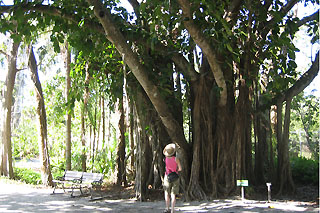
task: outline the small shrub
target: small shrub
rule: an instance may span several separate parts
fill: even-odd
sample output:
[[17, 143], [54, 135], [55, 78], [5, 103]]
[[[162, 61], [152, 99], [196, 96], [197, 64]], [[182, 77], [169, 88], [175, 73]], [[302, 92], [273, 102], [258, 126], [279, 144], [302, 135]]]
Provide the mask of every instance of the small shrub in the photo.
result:
[[41, 174], [31, 169], [25, 168], [14, 168], [14, 179], [25, 183], [30, 184], [36, 185], [41, 183]]
[[53, 179], [57, 179], [55, 178], [63, 176], [65, 169], [65, 159], [63, 158], [53, 157], [49, 160], [51, 160], [51, 164], [50, 165], [51, 171], [53, 178]]
[[291, 159], [291, 161], [292, 175], [295, 183], [306, 184], [311, 184], [318, 185], [319, 183], [319, 162], [314, 160], [303, 158], [305, 157], [295, 157]]

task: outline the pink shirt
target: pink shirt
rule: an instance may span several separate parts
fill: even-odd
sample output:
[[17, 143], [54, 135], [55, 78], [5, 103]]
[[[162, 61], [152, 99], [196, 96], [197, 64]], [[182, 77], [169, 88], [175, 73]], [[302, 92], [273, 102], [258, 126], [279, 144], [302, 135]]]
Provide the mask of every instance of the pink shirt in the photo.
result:
[[165, 158], [166, 170], [165, 174], [167, 175], [172, 172], [174, 172], [178, 173], [177, 169], [178, 165], [177, 164], [176, 159], [173, 155], [173, 157], [167, 157]]

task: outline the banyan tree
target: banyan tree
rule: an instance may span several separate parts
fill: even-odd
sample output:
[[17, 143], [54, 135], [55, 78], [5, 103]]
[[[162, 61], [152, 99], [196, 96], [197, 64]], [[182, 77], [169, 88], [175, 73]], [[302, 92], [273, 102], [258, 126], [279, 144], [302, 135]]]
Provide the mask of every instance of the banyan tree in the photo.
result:
[[[300, 1], [296, 0], [281, 1], [275, 0], [250, 1], [236, 0], [219, 1], [185, 0], [148, 0], [144, 1], [130, 0], [128, 6], [134, 10], [130, 13], [114, 1], [86, 0], [15, 2], [15, 6], [0, 6], [1, 14], [9, 13], [11, 19], [23, 25], [24, 32], [49, 24], [53, 26], [51, 40], [58, 43], [61, 34], [68, 33], [71, 45], [80, 48], [87, 47], [86, 51], [101, 50], [101, 54], [110, 54], [102, 50], [113, 44], [127, 68], [117, 70], [125, 75], [130, 109], [130, 115], [128, 120], [133, 119], [128, 130], [132, 136], [135, 158], [135, 182], [137, 194], [141, 199], [145, 199], [149, 186], [160, 188], [164, 170], [162, 150], [166, 144], [173, 142], [179, 146], [178, 154], [183, 168], [180, 188], [187, 199], [200, 199], [228, 195], [236, 189], [236, 180], [247, 179], [250, 184], [264, 184], [269, 181], [279, 188], [280, 192], [295, 191], [290, 169], [288, 144], [290, 117], [290, 103], [293, 97], [303, 90], [319, 72], [319, 54], [314, 52], [308, 70], [298, 70], [295, 62], [297, 49], [294, 42], [297, 31], [308, 30], [313, 44], [318, 41], [318, 27], [319, 11], [315, 10], [303, 17], [297, 15], [299, 10], [307, 5], [318, 6], [318, 2], [313, 0]], [[10, 28], [11, 24], [0, 27], [3, 32]], [[123, 163], [126, 159], [118, 160]], [[275, 158], [279, 159], [275, 165]]]

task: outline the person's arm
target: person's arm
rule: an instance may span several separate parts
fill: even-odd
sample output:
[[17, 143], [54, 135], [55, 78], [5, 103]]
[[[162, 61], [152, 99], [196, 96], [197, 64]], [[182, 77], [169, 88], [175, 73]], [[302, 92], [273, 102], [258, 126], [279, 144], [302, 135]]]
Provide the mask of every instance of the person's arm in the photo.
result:
[[182, 171], [181, 163], [180, 163], [179, 159], [176, 158], [177, 165], [178, 169], [178, 171]]

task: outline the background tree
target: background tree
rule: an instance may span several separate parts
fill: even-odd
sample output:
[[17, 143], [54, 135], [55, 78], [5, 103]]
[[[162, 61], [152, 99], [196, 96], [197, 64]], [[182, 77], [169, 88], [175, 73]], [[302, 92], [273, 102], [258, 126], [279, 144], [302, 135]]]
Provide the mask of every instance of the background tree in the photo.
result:
[[12, 152], [11, 139], [11, 123], [12, 117], [13, 95], [14, 84], [15, 80], [17, 71], [18, 71], [17, 66], [17, 59], [18, 51], [20, 44], [21, 40], [12, 40], [11, 48], [8, 54], [1, 50], [1, 53], [5, 54], [7, 58], [8, 68], [5, 84], [3, 89], [4, 99], [3, 107], [4, 111], [4, 117], [3, 122], [1, 152], [1, 174], [9, 177], [13, 178]]
[[[71, 152], [72, 154], [71, 147], [71, 110], [68, 110], [67, 108], [66, 115], [66, 168], [67, 170], [71, 170]], [[66, 102], [68, 102], [69, 97], [69, 93], [71, 85], [71, 78], [70, 74], [71, 68], [71, 51], [69, 46], [66, 42], [64, 49], [64, 53], [66, 74], [66, 89], [65, 93], [66, 98]]]
[[[319, 98], [313, 95], [303, 96], [306, 94], [299, 94], [294, 98], [292, 103], [293, 119], [293, 127], [291, 130], [296, 132], [299, 137], [295, 139], [294, 137], [291, 138], [297, 140], [301, 143], [305, 141], [308, 148], [312, 154], [312, 159], [319, 159], [319, 149], [317, 141], [319, 140], [319, 131], [318, 133], [319, 127]], [[302, 148], [300, 144], [299, 150], [300, 156], [302, 152]], [[305, 133], [301, 135], [301, 133]], [[302, 139], [305, 138], [305, 140]]]
[[39, 122], [39, 148], [41, 167], [42, 182], [44, 185], [48, 185], [53, 186], [52, 179], [48, 149], [47, 123], [45, 106], [44, 95], [43, 97], [42, 87], [40, 82], [38, 73], [37, 64], [33, 50], [32, 46], [30, 46], [30, 49], [28, 65], [30, 69], [31, 73], [31, 78], [34, 83], [36, 93], [37, 103], [37, 111]]

